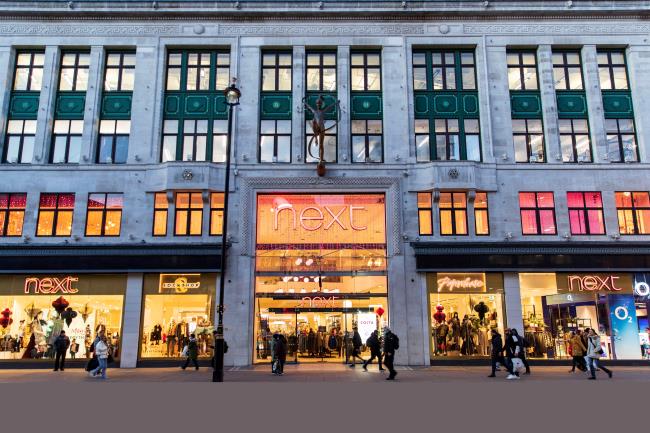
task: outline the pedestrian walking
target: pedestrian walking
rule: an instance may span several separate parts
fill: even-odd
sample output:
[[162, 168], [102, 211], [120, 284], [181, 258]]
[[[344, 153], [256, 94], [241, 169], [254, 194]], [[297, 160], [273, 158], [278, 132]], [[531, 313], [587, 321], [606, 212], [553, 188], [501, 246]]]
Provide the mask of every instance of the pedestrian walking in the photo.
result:
[[389, 371], [389, 375], [385, 380], [394, 380], [397, 374], [394, 368], [394, 363], [395, 353], [399, 348], [399, 340], [398, 336], [391, 331], [388, 327], [384, 327], [384, 342], [384, 364]]
[[79, 349], [79, 345], [76, 341], [76, 339], [73, 339], [70, 345], [70, 350], [69, 348], [71, 359], [76, 359], [76, 352], [77, 354]]
[[363, 369], [367, 372], [367, 367], [376, 357], [379, 367], [379, 371], [384, 371], [382, 364], [381, 343], [378, 331], [374, 330], [368, 338], [366, 342], [366, 346], [370, 349], [371, 353], [371, 357], [363, 363]]
[[611, 370], [608, 369], [601, 364], [600, 359], [604, 354], [599, 336], [593, 329], [589, 329], [587, 352], [587, 358], [590, 371], [590, 377], [587, 379], [596, 380], [596, 369], [599, 369], [608, 374], [609, 378], [612, 378], [613, 374]]
[[351, 362], [350, 367], [353, 368], [355, 367], [357, 358], [361, 360], [362, 364], [365, 364], [365, 360], [360, 356], [362, 344], [363, 344], [357, 327], [353, 327], [352, 343], [352, 347]]
[[98, 341], [94, 345], [94, 353], [97, 359], [98, 363], [98, 367], [93, 370], [89, 372], [89, 375], [96, 376], [101, 373], [101, 378], [106, 379], [107, 366], [109, 354], [109, 347], [106, 336], [102, 333]]
[[195, 334], [191, 334], [186, 346], [183, 351], [187, 357], [184, 363], [181, 368], [185, 370], [191, 361], [195, 367], [195, 370], [199, 370], [198, 360], [198, 346]]
[[517, 339], [521, 341], [521, 349], [519, 353], [519, 358], [522, 362], [525, 368], [524, 374], [530, 375], [530, 366], [527, 360], [526, 353], [526, 348], [529, 347], [529, 343], [524, 337], [519, 335], [517, 329], [511, 329], [512, 333]]
[[509, 374], [505, 379], [512, 380], [520, 379], [519, 372], [519, 367], [524, 365], [520, 357], [523, 350], [523, 343], [522, 339], [518, 334], [516, 330], [507, 328], [506, 331], [505, 350], [507, 361], [507, 367]]
[[570, 344], [572, 357], [572, 369], [568, 372], [575, 372], [576, 367], [582, 371], [586, 371], [587, 369], [584, 358], [586, 354], [586, 347], [583, 343], [581, 332], [582, 331], [578, 330], [573, 335], [570, 340]]
[[284, 365], [286, 361], [287, 347], [287, 341], [285, 336], [279, 333], [274, 335], [274, 344], [273, 346], [275, 363], [274, 372], [277, 375], [283, 375]]
[[65, 365], [65, 361], [66, 353], [70, 345], [70, 341], [63, 330], [62, 330], [55, 340], [53, 345], [55, 350], [55, 359], [54, 372], [59, 370], [64, 371]]
[[487, 377], [495, 377], [495, 373], [497, 370], [497, 364], [505, 365], [505, 361], [503, 355], [503, 340], [497, 329], [492, 329], [491, 332], [491, 374]]

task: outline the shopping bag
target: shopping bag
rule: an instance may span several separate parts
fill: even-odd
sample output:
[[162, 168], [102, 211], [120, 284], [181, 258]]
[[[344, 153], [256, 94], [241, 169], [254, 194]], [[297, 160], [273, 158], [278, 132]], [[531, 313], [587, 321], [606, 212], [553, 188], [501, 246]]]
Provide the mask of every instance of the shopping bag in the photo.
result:
[[188, 346], [186, 346], [188, 345], [184, 346], [182, 352], [181, 351], [181, 356], [184, 357], [188, 356], [189, 350]]
[[97, 368], [99, 364], [98, 365], [98, 361], [96, 357], [92, 357], [88, 362], [85, 368], [86, 371], [91, 371]]
[[513, 358], [512, 361], [512, 368], [513, 372], [518, 373], [523, 373], [526, 371], [525, 368], [523, 361], [519, 358]]

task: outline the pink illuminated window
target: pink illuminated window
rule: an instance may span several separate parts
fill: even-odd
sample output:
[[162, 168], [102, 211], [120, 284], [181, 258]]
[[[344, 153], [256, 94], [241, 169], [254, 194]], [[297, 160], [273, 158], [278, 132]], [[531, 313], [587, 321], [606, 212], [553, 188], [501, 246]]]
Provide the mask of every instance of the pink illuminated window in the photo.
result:
[[0, 236], [22, 236], [23, 225], [26, 203], [26, 194], [22, 193], [14, 194], [0, 193]]
[[601, 235], [605, 233], [602, 199], [600, 192], [567, 192], [567, 198], [571, 235]]
[[519, 197], [522, 231], [522, 235], [556, 235], [556, 228], [554, 202], [554, 197], [552, 192], [520, 192]]

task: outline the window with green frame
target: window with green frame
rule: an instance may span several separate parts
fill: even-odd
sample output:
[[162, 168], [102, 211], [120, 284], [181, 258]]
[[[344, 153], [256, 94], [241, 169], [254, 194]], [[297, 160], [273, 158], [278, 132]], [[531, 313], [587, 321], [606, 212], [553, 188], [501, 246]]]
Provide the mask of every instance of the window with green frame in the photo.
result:
[[200, 161], [221, 162], [225, 161], [225, 148], [222, 144], [224, 131], [223, 122], [227, 117], [227, 109], [223, 92], [230, 82], [230, 54], [227, 50], [207, 49], [171, 50], [167, 54], [164, 113], [161, 161]]
[[384, 159], [382, 94], [382, 55], [380, 50], [368, 50], [356, 51], [350, 53], [350, 102], [351, 110], [350, 114], [351, 124], [351, 162], [356, 163], [382, 163]]
[[258, 162], [263, 163], [291, 163], [292, 105], [293, 61], [292, 51], [287, 49], [261, 51], [260, 113], [258, 151]]
[[[323, 98], [323, 108], [329, 108], [325, 115], [326, 119], [325, 124], [326, 130], [324, 141], [324, 158], [327, 163], [337, 163], [337, 129], [335, 125], [337, 116], [337, 54], [335, 50], [307, 50], [306, 55], [306, 88], [305, 95], [307, 102], [314, 108], [319, 97]], [[311, 122], [313, 115], [309, 110], [305, 110], [305, 163], [317, 163], [318, 150], [314, 142], [309, 146], [312, 136]]]
[[581, 163], [592, 162], [592, 149], [589, 131], [587, 104], [583, 81], [581, 56], [580, 51], [572, 50], [553, 50], [552, 57], [554, 81], [558, 111], [558, 124], [562, 161], [566, 163]]
[[481, 161], [480, 120], [477, 85], [475, 55], [473, 50], [455, 50], [427, 49], [413, 51], [413, 82], [415, 105], [415, 128], [416, 158], [418, 162], [427, 162], [435, 160], [466, 160]]
[[639, 162], [639, 156], [635, 126], [633, 106], [626, 61], [626, 54], [624, 49], [602, 49], [597, 50], [600, 84], [602, 94], [608, 144], [608, 157], [611, 162]]

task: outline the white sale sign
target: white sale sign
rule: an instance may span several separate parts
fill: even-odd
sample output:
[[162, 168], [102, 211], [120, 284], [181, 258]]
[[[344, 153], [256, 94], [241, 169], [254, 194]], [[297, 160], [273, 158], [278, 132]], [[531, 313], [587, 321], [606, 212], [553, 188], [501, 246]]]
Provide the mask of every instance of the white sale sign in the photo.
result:
[[371, 334], [371, 333], [377, 329], [377, 319], [376, 314], [372, 313], [360, 313], [358, 316], [357, 324], [359, 335], [360, 333], [361, 338], [364, 343]]

